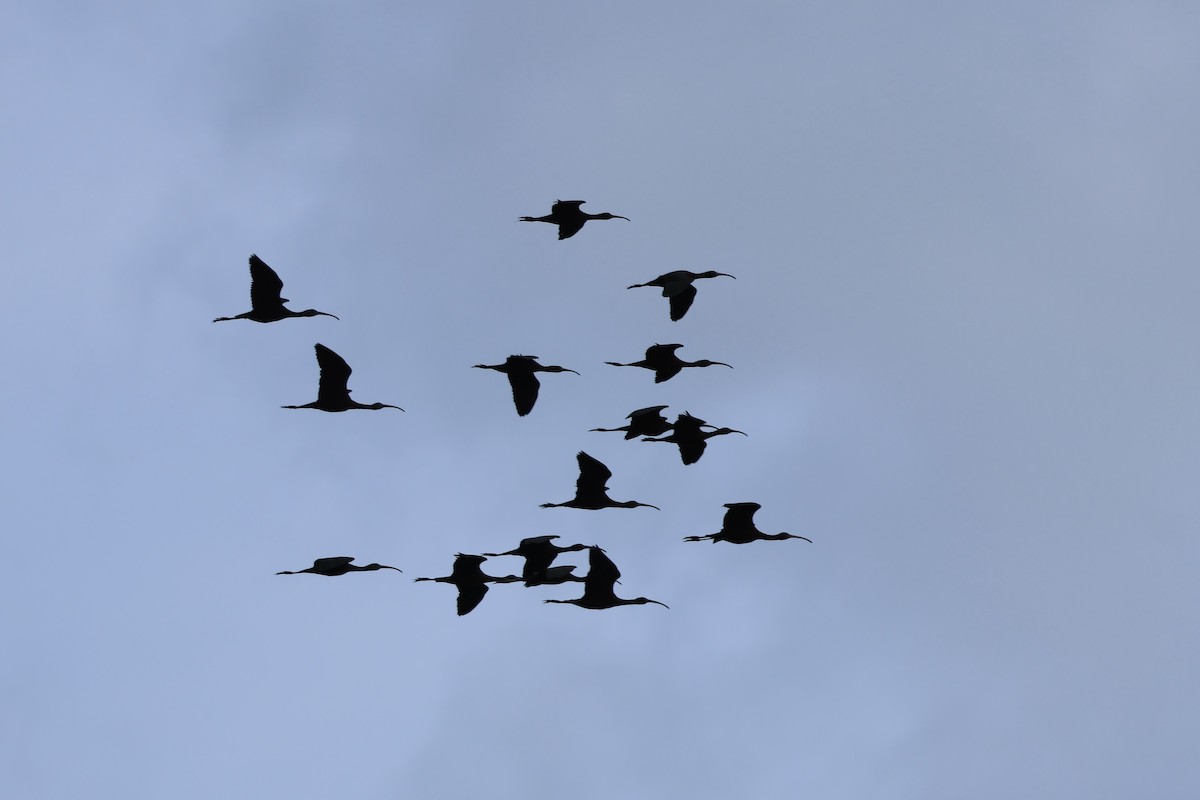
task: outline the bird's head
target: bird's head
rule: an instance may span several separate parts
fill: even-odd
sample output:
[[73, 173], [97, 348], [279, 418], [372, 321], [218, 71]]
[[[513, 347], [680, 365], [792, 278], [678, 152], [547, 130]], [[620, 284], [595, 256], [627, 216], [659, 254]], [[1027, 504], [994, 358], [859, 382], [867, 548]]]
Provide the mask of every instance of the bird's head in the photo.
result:
[[714, 278], [719, 276], [730, 277], [736, 279], [736, 277], [730, 274], [720, 272], [713, 270], [709, 270], [697, 275], [697, 278]]
[[732, 365], [723, 362], [719, 362], [703, 359], [694, 363], [693, 366], [700, 367], [704, 367], [718, 365], [732, 368]]
[[308, 309], [298, 313], [297, 316], [307, 317], [311, 317], [320, 315], [329, 316], [335, 319], [341, 319], [333, 314], [312, 309]]
[[363, 407], [366, 409], [373, 410], [379, 410], [385, 408], [390, 408], [399, 410], [403, 411], [405, 410], [397, 406], [377, 402]]
[[376, 563], [373, 563], [366, 565], [365, 570], [372, 570], [391, 569], [399, 572], [403, 571], [397, 568], [391, 566], [383, 565]]

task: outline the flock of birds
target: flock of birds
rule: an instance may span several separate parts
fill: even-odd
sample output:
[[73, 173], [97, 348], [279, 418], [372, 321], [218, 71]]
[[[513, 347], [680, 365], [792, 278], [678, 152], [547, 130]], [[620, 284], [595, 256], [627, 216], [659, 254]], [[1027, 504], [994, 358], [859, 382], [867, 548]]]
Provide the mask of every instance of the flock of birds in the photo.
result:
[[[624, 605], [665, 604], [645, 597], [621, 598], [614, 591], [622, 573], [601, 547], [581, 544], [559, 545], [555, 534], [523, 538], [517, 547], [501, 553], [457, 554], [449, 575], [415, 580], [448, 583], [458, 588], [457, 612], [461, 617], [475, 609], [486, 595], [489, 584], [522, 583], [527, 587], [578, 582], [584, 584], [582, 597], [544, 600], [548, 603], [565, 603], [596, 610]], [[672, 423], [663, 415], [666, 405], [637, 409], [626, 416], [628, 423], [617, 428], [595, 428], [591, 431], [624, 432], [624, 438], [677, 445], [683, 464], [695, 464], [704, 454], [708, 438], [746, 432], [713, 425], [684, 411]], [[341, 412], [349, 410], [405, 409], [381, 402], [365, 404], [352, 400], [348, 383], [353, 370], [339, 354], [319, 343], [314, 346], [320, 374], [316, 401], [282, 408]], [[268, 324], [292, 317], [337, 316], [313, 309], [294, 311], [286, 307], [279, 275], [255, 254], [249, 257], [251, 310], [231, 317], [217, 317], [214, 322], [243, 319]], [[615, 501], [607, 495], [611, 469], [582, 450], [576, 455], [579, 473], [573, 499], [540, 504], [542, 508], [565, 507], [590, 510], [657, 506], [633, 500]], [[580, 374], [563, 366], [539, 364], [536, 355], [511, 355], [501, 364], [473, 366], [506, 374], [517, 413], [524, 417], [534, 409], [541, 388], [536, 372]], [[785, 532], [766, 535], [755, 526], [753, 518], [761, 505], [753, 502], [728, 503], [720, 531], [706, 535], [685, 537], [684, 541], [705, 541], [744, 544], [757, 540], [810, 539]], [[678, 321], [687, 313], [697, 295], [695, 280], [735, 276], [711, 270], [699, 273], [679, 269], [627, 288], [657, 287], [668, 300], [671, 320]], [[667, 381], [686, 368], [732, 365], [706, 359], [692, 362], [681, 360], [675, 352], [684, 345], [676, 343], [649, 346], [642, 360], [627, 363], [605, 362], [614, 366], [643, 368], [655, 372], [655, 384]], [[518, 220], [556, 224], [560, 241], [576, 235], [588, 220], [629, 219], [612, 213], [591, 214], [580, 210], [584, 201], [556, 201], [549, 215]], [[276, 573], [339, 576], [355, 572], [401, 569], [380, 564], [355, 565], [351, 556], [317, 558], [310, 568]], [[482, 565], [488, 558], [514, 556], [525, 559], [521, 575], [493, 576], [484, 572]], [[553, 564], [560, 553], [588, 551], [588, 573], [575, 576], [575, 566]]]

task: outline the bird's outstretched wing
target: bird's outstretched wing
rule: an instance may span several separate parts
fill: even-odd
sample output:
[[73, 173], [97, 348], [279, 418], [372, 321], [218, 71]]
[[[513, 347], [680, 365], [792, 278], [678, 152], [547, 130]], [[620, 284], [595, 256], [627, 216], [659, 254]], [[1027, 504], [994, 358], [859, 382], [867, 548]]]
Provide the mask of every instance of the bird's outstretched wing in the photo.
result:
[[533, 580], [526, 579], [525, 586], [530, 586], [542, 584], [558, 584], [573, 581], [579, 581], [584, 579], [572, 574], [576, 567], [573, 565], [559, 565], [548, 568], [543, 575]]
[[556, 200], [552, 207], [551, 214], [576, 213], [581, 211], [581, 205], [587, 201], [579, 200], [574, 200], [568, 201]]
[[612, 476], [611, 470], [601, 462], [581, 450], [577, 455], [577, 460], [580, 470], [580, 474], [576, 484], [577, 492], [582, 495], [597, 492], [603, 492], [607, 487], [607, 482]]
[[458, 585], [457, 608], [457, 615], [462, 616], [468, 614], [478, 606], [488, 591], [486, 583], [476, 583], [462, 584]]
[[314, 560], [313, 568], [319, 570], [340, 567], [349, 565], [354, 561], [354, 557], [326, 557]]
[[673, 356], [676, 350], [684, 345], [677, 343], [670, 344], [656, 344], [646, 348], [645, 355], [646, 360], [651, 361], [658, 359], [669, 358]]
[[684, 465], [694, 464], [699, 460], [706, 448], [706, 441], [702, 438], [693, 439], [690, 438], [677, 442], [681, 458]]
[[637, 418], [649, 416], [656, 416], [660, 415], [660, 412], [667, 408], [667, 405], [660, 405], [658, 406], [648, 407], [635, 410], [626, 417], [631, 420]]
[[655, 383], [662, 383], [679, 374], [682, 370], [682, 366], [677, 364], [661, 366], [655, 370]]
[[697, 294], [696, 288], [690, 284], [683, 284], [679, 290], [668, 295], [668, 289], [664, 289], [663, 293], [669, 297], [670, 317], [672, 321], [678, 321], [683, 317], [691, 306]]
[[348, 383], [352, 370], [345, 360], [332, 350], [319, 343], [314, 346], [320, 371], [318, 395], [318, 402], [336, 401], [348, 398]]
[[586, 577], [587, 590], [594, 586], [607, 588], [610, 592], [613, 585], [620, 579], [621, 573], [613, 561], [598, 547], [590, 547], [589, 552], [589, 571]]
[[753, 516], [761, 506], [758, 502], [740, 502], [725, 504], [727, 510], [723, 522], [723, 530], [740, 530], [753, 528]]
[[579, 232], [586, 222], [585, 218], [566, 220], [558, 222], [558, 239], [563, 240], [570, 238]]
[[521, 372], [511, 371], [508, 376], [514, 403], [519, 416], [525, 416], [529, 414], [535, 405], [539, 393], [540, 383], [536, 376], [530, 372]]
[[279, 306], [284, 302], [281, 297], [283, 283], [276, 272], [254, 253], [249, 258], [249, 266], [251, 277], [251, 304], [253, 308], [261, 310]]

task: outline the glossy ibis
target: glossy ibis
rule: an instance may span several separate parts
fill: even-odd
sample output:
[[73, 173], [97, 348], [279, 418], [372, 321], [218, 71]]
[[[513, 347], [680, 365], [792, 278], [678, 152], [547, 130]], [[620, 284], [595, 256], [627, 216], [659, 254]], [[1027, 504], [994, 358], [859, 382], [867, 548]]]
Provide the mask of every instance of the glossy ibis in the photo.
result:
[[738, 544], [743, 544], [758, 540], [770, 540], [801, 539], [812, 543], [812, 539], [783, 532], [776, 534], [766, 534], [758, 530], [752, 521], [756, 511], [761, 508], [760, 504], [752, 502], [741, 502], [724, 504], [728, 510], [725, 514], [721, 530], [716, 533], [700, 536], [685, 537], [683, 541], [698, 541], [709, 540], [713, 542], [723, 541]]
[[624, 438], [628, 440], [641, 436], [658, 436], [672, 429], [671, 423], [660, 413], [668, 406], [660, 405], [638, 409], [630, 413], [626, 418], [630, 420], [629, 424], [618, 428], [610, 429], [597, 428], [590, 431], [609, 432], [625, 432]]
[[688, 362], [680, 360], [675, 352], [683, 344], [656, 344], [646, 349], [644, 360], [628, 363], [604, 362], [614, 366], [628, 366], [644, 368], [655, 372], [655, 383], [665, 382], [676, 375], [685, 367], [706, 367], [716, 365], [720, 365], [732, 368], [729, 364], [707, 360]]
[[402, 570], [394, 567], [373, 563], [363, 566], [351, 564], [355, 557], [328, 557], [315, 560], [313, 566], [299, 571], [282, 571], [275, 574], [280, 575], [287, 575], [307, 573], [329, 576], [340, 576], [349, 572], [360, 571], [373, 571], [383, 569], [391, 569], [402, 573]]
[[403, 409], [397, 406], [382, 403], [362, 404], [351, 399], [348, 381], [352, 371], [347, 362], [332, 350], [319, 343], [314, 346], [320, 371], [318, 399], [308, 404], [281, 406], [287, 409], [311, 408], [328, 412], [340, 412], [353, 409], [376, 410], [386, 408]]
[[678, 446], [681, 458], [685, 465], [696, 463], [706, 450], [706, 440], [715, 436], [736, 433], [746, 436], [745, 432], [725, 427], [709, 431], [702, 430], [703, 427], [716, 427], [686, 412], [677, 417], [676, 421], [672, 426], [672, 434], [661, 438], [647, 438], [642, 441], [674, 443]]
[[562, 507], [595, 510], [612, 507], [617, 508], [649, 507], [658, 510], [657, 506], [634, 501], [616, 502], [607, 496], [607, 480], [612, 477], [612, 472], [601, 462], [582, 451], [576, 454], [580, 473], [576, 483], [576, 494], [573, 499], [562, 503], [542, 503], [541, 508]]
[[627, 217], [608, 213], [592, 214], [582, 211], [580, 207], [585, 201], [579, 200], [565, 201], [557, 200], [552, 207], [550, 215], [540, 217], [522, 216], [518, 221], [530, 221], [551, 223], [558, 226], [558, 239], [563, 240], [571, 237], [581, 230], [585, 223], [590, 220], [600, 220], [623, 219], [628, 221]]
[[527, 582], [553, 582], [547, 580], [547, 571], [558, 554], [588, 549], [588, 545], [578, 544], [563, 546], [555, 544], [553, 540], [561, 537], [555, 535], [531, 537], [522, 539], [518, 547], [502, 553], [484, 553], [488, 557], [505, 556], [519, 556], [525, 559], [522, 575], [522, 579]]
[[335, 315], [311, 309], [300, 311], [293, 311], [283, 305], [289, 301], [281, 296], [283, 283], [276, 272], [257, 256], [253, 254], [249, 257], [249, 267], [252, 281], [250, 290], [252, 310], [232, 317], [215, 318], [213, 322], [245, 319], [261, 323], [275, 322], [290, 317], [308, 317], [323, 315], [339, 319]]
[[538, 397], [540, 383], [534, 372], [548, 372], [555, 373], [568, 372], [579, 375], [576, 371], [560, 366], [544, 366], [537, 363], [537, 356], [517, 355], [510, 355], [503, 364], [493, 365], [476, 364], [473, 368], [489, 369], [504, 373], [508, 376], [514, 403], [519, 416], [524, 416], [530, 413]]
[[668, 607], [663, 603], [643, 597], [624, 599], [615, 596], [614, 585], [622, 575], [613, 561], [598, 547], [592, 546], [589, 550], [589, 571], [585, 578], [584, 595], [578, 598], [562, 600], [548, 599], [543, 602], [571, 604], [587, 609], [600, 610], [622, 605], [640, 605], [652, 603]]
[[656, 287], [662, 289], [662, 296], [669, 298], [670, 317], [671, 321], [677, 321], [685, 315], [695, 299], [697, 291], [693, 284], [695, 280], [723, 276], [736, 278], [732, 275], [711, 270], [699, 274], [686, 270], [677, 270], [662, 275], [645, 283], [630, 285], [628, 289], [644, 287]]
[[480, 567], [486, 556], [457, 554], [450, 575], [436, 578], [418, 577], [415, 581], [430, 581], [454, 584], [458, 590], [457, 605], [457, 614], [461, 616], [469, 613], [479, 605], [488, 590], [487, 583], [505, 583], [518, 582], [522, 579], [514, 575], [501, 577], [486, 575]]

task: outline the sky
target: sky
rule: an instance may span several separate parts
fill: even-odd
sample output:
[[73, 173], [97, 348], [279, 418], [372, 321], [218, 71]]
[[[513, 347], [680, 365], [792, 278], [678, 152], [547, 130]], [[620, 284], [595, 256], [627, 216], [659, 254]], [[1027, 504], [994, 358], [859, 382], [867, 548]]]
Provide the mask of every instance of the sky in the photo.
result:
[[[1174, 3], [614, 3], [298, 3], [16, 3], [0, 27], [5, 303], [9, 390], [3, 393], [5, 550], [0, 783], [19, 798], [563, 798], [921, 799], [1197, 797], [1198, 719], [1200, 379], [1196, 366], [1200, 176], [1200, 10]], [[410, 580], [448, 574], [454, 554], [500, 551], [542, 534], [603, 547], [623, 572], [619, 593], [668, 603], [595, 611], [541, 602], [580, 588], [496, 586], [472, 614], [456, 617], [452, 587]], [[700, 463], [684, 467], [672, 449], [588, 431], [659, 403], [750, 434], [715, 438]], [[247, 259], [254, 252], [278, 270], [294, 309], [316, 308], [341, 317], [211, 324], [249, 309]], [[331, 414], [278, 408], [315, 399], [318, 341], [351, 363], [354, 398], [407, 409]], [[470, 367], [529, 353], [581, 373], [546, 376], [534, 413], [518, 418], [502, 375]], [[571, 496], [580, 449], [609, 464], [611, 495], [663, 509], [539, 509]], [[727, 545], [680, 541], [719, 529], [724, 502], [759, 502], [758, 526], [814, 540]], [[676, 269], [721, 270], [678, 323], [654, 290], [624, 288]], [[655, 385], [649, 373], [603, 364], [637, 359], [654, 342], [683, 342], [682, 357], [730, 362]], [[589, 224], [571, 240], [517, 217], [546, 214], [556, 197], [631, 218]], [[339, 554], [403, 569], [342, 576], [275, 576]], [[484, 564], [493, 575], [520, 572], [511, 556]]]

